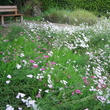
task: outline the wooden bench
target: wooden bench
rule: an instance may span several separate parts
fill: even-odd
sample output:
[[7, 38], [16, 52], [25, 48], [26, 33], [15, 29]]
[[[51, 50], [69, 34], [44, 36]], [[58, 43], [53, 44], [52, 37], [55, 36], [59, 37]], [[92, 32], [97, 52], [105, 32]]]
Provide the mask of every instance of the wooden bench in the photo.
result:
[[18, 14], [18, 11], [17, 6], [0, 6], [0, 13], [5, 12], [14, 12], [11, 14], [1, 14], [0, 16], [1, 20], [1, 24], [4, 25], [4, 17], [14, 17], [15, 19], [15, 21], [17, 21], [17, 17], [21, 17], [20, 18], [21, 23], [23, 20], [23, 14]]

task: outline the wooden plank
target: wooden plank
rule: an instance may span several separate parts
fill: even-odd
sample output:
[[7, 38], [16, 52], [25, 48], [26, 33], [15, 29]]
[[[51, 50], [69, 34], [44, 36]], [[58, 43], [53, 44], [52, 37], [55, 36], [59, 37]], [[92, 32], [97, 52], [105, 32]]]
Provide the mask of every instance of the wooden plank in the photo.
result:
[[5, 15], [0, 15], [0, 16], [4, 17], [13, 16], [22, 16], [24, 14], [7, 14]]
[[17, 9], [0, 9], [0, 12], [12, 12], [17, 11]]
[[17, 8], [17, 6], [0, 6], [0, 10], [2, 8]]
[[3, 17], [10, 16], [22, 16], [22, 14], [8, 14], [4, 15], [0, 15], [1, 16], [5, 16]]

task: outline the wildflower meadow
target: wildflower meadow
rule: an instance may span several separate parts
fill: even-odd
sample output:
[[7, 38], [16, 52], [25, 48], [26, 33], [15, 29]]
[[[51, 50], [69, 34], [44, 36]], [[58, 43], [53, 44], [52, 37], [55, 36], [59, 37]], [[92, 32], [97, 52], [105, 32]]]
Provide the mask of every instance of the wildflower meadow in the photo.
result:
[[0, 92], [0, 110], [110, 110], [110, 24], [107, 19], [104, 19], [91, 26], [83, 24], [79, 26], [58, 26], [53, 24], [49, 22], [43, 22], [38, 24], [34, 22], [28, 22], [24, 21], [23, 25], [16, 25], [10, 26], [8, 34], [4, 37], [0, 36], [0, 87], [1, 85]]

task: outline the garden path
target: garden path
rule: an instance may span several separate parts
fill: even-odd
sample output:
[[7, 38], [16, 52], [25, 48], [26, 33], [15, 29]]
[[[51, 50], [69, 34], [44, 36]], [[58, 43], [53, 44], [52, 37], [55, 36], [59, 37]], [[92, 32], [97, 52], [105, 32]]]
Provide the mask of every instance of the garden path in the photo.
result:
[[[10, 21], [12, 22], [8, 21], [5, 21], [5, 23], [4, 27], [6, 27], [10, 26], [14, 24], [19, 24], [20, 26], [21, 23], [19, 21], [15, 23], [16, 22]], [[24, 20], [24, 22], [34, 23], [39, 24], [43, 23], [48, 24], [49, 22], [36, 21], [32, 20]], [[70, 27], [74, 27], [72, 26], [77, 27], [79, 26], [77, 26], [71, 25], [58, 23], [51, 23], [54, 25], [59, 26]], [[0, 25], [1, 27], [1, 23]]]
[[[19, 21], [15, 23], [16, 22], [10, 21], [12, 22], [8, 21], [5, 21], [5, 24], [0, 32], [1, 35], [2, 33], [3, 37], [6, 37], [8, 32], [9, 32], [9, 28], [8, 27], [16, 24], [21, 25], [21, 23]], [[45, 24], [49, 24], [51, 22], [44, 22], [40, 21], [28, 20], [24, 20], [24, 22], [25, 22], [29, 23], [27, 22], [32, 23], [39, 24], [44, 23]], [[53, 25], [58, 26], [65, 27], [69, 27], [70, 28], [71, 27], [72, 29], [73, 25], [64, 24], [56, 23], [52, 23]], [[79, 26], [75, 26], [73, 27], [77, 27]], [[1, 24], [0, 26], [2, 26]]]
[[[26, 20], [25, 21], [25, 22], [29, 22], [39, 24], [43, 23], [48, 24], [52, 22], [46, 22], [38, 21]], [[57, 23], [52, 23], [53, 25], [60, 26], [68, 27], [72, 27], [74, 26], [72, 25], [65, 24]], [[73, 27], [78, 27], [79, 26], [75, 26]]]

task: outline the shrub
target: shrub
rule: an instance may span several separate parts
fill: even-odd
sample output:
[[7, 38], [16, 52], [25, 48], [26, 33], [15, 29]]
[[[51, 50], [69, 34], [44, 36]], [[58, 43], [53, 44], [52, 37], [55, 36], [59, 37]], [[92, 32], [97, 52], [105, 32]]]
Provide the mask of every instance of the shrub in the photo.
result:
[[97, 18], [93, 13], [86, 10], [84, 10], [78, 9], [80, 10], [76, 10], [70, 13], [70, 24], [74, 24], [78, 25], [83, 23], [87, 23], [89, 25], [95, 24], [97, 19]]
[[45, 13], [44, 18], [49, 21], [51, 22], [58, 23], [64, 23], [68, 22], [68, 17], [66, 16], [69, 16], [69, 12], [66, 10], [62, 10], [64, 9], [60, 10], [55, 8], [51, 8], [53, 9], [50, 9]]
[[96, 23], [97, 17], [91, 12], [84, 10], [79, 9], [74, 11], [70, 11], [61, 9], [62, 10], [56, 9], [50, 9], [47, 14], [47, 11], [46, 14], [44, 16], [45, 19], [51, 22], [63, 23], [72, 24], [78, 25], [84, 23], [88, 23], [86, 24], [91, 25], [95, 23]]
[[41, 0], [42, 4], [42, 6], [41, 6], [43, 11], [48, 10], [48, 9], [56, 6], [60, 8], [62, 8], [62, 7], [66, 9], [70, 9], [73, 10], [77, 8], [85, 9], [89, 11], [93, 11], [91, 12], [96, 11], [97, 13], [97, 15], [102, 16], [106, 14], [107, 10], [110, 12], [110, 7], [109, 3], [110, 5], [110, 0], [63, 0], [57, 1], [59, 0], [55, 1], [57, 0], [52, 0], [44, 1], [46, 0]]

